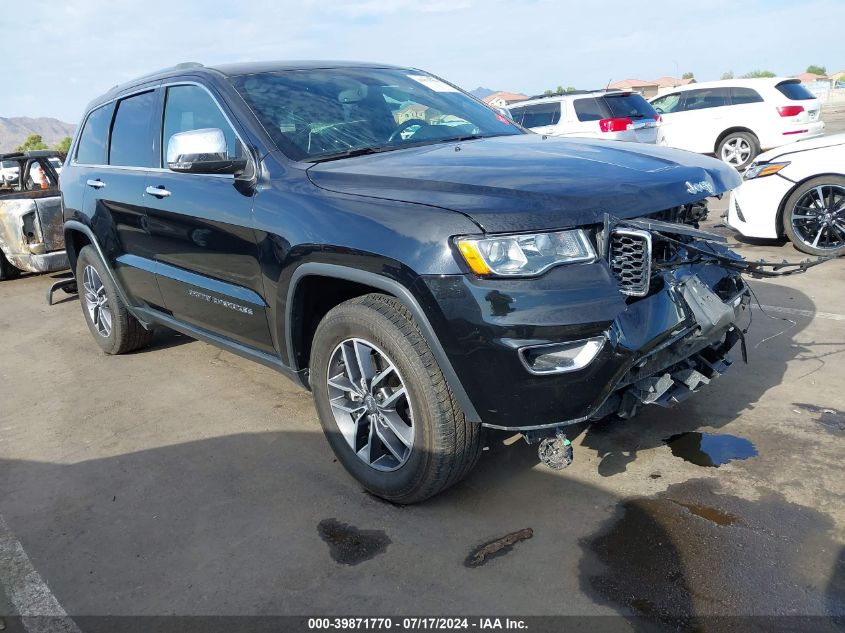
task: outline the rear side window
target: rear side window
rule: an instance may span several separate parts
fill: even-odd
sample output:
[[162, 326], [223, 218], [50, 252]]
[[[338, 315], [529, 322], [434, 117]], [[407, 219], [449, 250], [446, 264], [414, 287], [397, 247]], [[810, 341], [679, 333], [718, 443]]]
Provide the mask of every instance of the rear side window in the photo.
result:
[[576, 115], [579, 121], [583, 122], [588, 121], [598, 121], [605, 118], [609, 118], [607, 109], [599, 99], [591, 97], [587, 98], [577, 99], [573, 102]]
[[109, 165], [120, 166], [152, 167], [150, 130], [149, 126], [155, 102], [154, 92], [150, 91], [124, 99], [118, 102], [117, 110], [112, 127], [109, 155]]
[[93, 110], [88, 116], [81, 133], [76, 154], [76, 163], [91, 165], [102, 165], [107, 163], [106, 152], [109, 126], [114, 105], [110, 104]]
[[621, 95], [605, 95], [603, 99], [610, 113], [612, 118], [652, 118], [657, 114], [654, 109], [640, 94], [623, 94]]
[[243, 149], [233, 129], [214, 100], [205, 89], [194, 85], [170, 86], [167, 91], [162, 132], [162, 164], [165, 164], [168, 144], [173, 135], [177, 133], [201, 129], [216, 128], [222, 131], [226, 140], [228, 153], [227, 158], [231, 160], [243, 157]]
[[521, 125], [528, 128], [555, 125], [560, 121], [561, 113], [561, 102], [552, 102], [549, 103], [526, 106], [518, 109], [521, 113]]
[[776, 87], [778, 91], [791, 100], [805, 100], [816, 99], [815, 95], [799, 82], [797, 81], [787, 81], [779, 83]]
[[684, 105], [684, 111], [704, 109], [728, 105], [729, 92], [727, 88], [713, 88], [711, 89], [705, 89], [691, 90], [686, 93], [686, 99]]
[[758, 92], [750, 88], [736, 87], [730, 88], [731, 100], [733, 105], [745, 104], [763, 102], [763, 99]]

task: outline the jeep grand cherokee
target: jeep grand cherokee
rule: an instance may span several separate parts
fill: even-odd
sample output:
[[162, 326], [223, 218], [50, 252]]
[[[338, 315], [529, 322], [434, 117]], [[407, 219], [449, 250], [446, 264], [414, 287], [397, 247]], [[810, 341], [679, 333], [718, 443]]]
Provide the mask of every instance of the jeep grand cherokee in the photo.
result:
[[531, 134], [454, 86], [420, 70], [367, 64], [312, 63], [184, 64], [116, 87], [89, 105], [61, 176], [67, 249], [79, 286], [83, 313], [95, 340], [107, 354], [122, 354], [148, 344], [153, 326], [166, 326], [274, 368], [312, 390], [321, 424], [338, 459], [369, 491], [402, 504], [422, 500], [454, 484], [470, 471], [482, 451], [482, 427], [513, 430], [535, 441], [576, 422], [634, 413], [641, 403], [673, 404], [723, 372], [730, 362], [726, 354], [741, 336], [737, 323], [747, 302], [746, 287], [730, 263], [739, 259], [696, 225], [706, 212], [706, 196], [723, 194], [740, 183], [735, 170], [715, 159], [664, 148], [591, 140], [563, 140]]

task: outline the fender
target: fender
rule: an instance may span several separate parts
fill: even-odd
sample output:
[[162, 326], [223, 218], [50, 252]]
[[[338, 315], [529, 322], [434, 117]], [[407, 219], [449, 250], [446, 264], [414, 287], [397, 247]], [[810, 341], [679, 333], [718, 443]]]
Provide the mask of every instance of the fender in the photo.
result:
[[[294, 297], [299, 282], [306, 276], [319, 276], [336, 278], [371, 286], [395, 296], [412, 314], [435, 358], [453, 394], [468, 421], [480, 423], [481, 419], [464, 388], [423, 310], [416, 299], [407, 287], [392, 279], [370, 272], [338, 265], [316, 262], [309, 262], [301, 265], [294, 271], [288, 289], [285, 319], [285, 331], [288, 358], [293, 362], [296, 357], [294, 348], [292, 332], [292, 314]], [[293, 366], [292, 370], [296, 371], [300, 368]]]
[[[105, 256], [99, 243], [90, 227], [76, 220], [66, 220], [64, 224], [65, 242], [69, 243], [68, 236], [70, 232], [75, 231], [83, 233], [88, 239], [90, 243], [94, 248], [97, 254], [117, 292], [121, 301], [127, 309], [141, 324], [145, 329], [150, 330], [153, 323], [146, 318], [130, 303], [109, 262]], [[72, 271], [75, 277], [75, 270]]]

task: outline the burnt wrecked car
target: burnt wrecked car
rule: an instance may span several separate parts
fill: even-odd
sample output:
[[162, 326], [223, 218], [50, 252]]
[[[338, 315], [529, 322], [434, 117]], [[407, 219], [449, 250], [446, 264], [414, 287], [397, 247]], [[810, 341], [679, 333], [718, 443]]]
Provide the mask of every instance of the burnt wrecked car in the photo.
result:
[[0, 281], [16, 277], [22, 272], [40, 273], [66, 269], [68, 264], [64, 246], [63, 220], [57, 173], [53, 162], [61, 155], [57, 152], [45, 150], [0, 155]]
[[79, 289], [82, 311], [96, 343], [108, 354], [122, 354], [148, 344], [154, 327], [171, 328], [271, 367], [311, 390], [322, 427], [341, 464], [370, 491], [394, 502], [411, 503], [430, 497], [465, 477], [480, 456], [484, 427], [524, 433], [552, 466], [567, 462], [566, 425], [616, 415], [629, 418], [642, 405], [672, 406], [728, 370], [732, 348], [741, 346], [749, 293], [740, 272], [761, 272], [697, 226], [707, 213], [706, 200], [741, 184], [735, 169], [715, 159], [662, 147], [581, 139], [549, 138], [530, 133], [451, 84], [417, 69], [346, 63], [273, 63], [214, 65], [185, 64], [118, 86], [90, 103], [62, 173], [66, 244]]

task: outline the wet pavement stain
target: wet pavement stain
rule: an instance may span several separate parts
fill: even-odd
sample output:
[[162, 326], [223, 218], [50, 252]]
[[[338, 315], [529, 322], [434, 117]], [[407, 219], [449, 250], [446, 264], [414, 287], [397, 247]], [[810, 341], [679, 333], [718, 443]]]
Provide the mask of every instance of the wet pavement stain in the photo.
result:
[[753, 443], [746, 439], [731, 435], [694, 432], [688, 432], [671, 436], [663, 441], [669, 447], [674, 455], [696, 465], [704, 467], [718, 467], [734, 460], [740, 460], [757, 456], [758, 452]]
[[506, 535], [478, 546], [471, 551], [464, 563], [466, 567], [473, 568], [479, 567], [485, 564], [491, 559], [501, 556], [511, 551], [516, 543], [533, 538], [533, 529], [529, 527]]
[[793, 405], [806, 412], [811, 413], [817, 416], [816, 420], [822, 427], [831, 432], [840, 433], [845, 431], [845, 412], [832, 408], [803, 403], [793, 403]]
[[355, 565], [373, 558], [379, 554], [384, 553], [391, 541], [383, 531], [377, 530], [361, 530], [333, 518], [321, 520], [317, 527], [320, 538], [329, 545], [330, 555], [337, 563], [347, 565]]
[[845, 544], [834, 541], [834, 524], [829, 517], [810, 508], [789, 503], [775, 493], [764, 493], [755, 501], [721, 493], [716, 479], [697, 479], [673, 485], [657, 496], [636, 498], [621, 502], [616, 512], [594, 536], [579, 542], [585, 553], [580, 564], [581, 588], [601, 603], [609, 605], [628, 618], [634, 630], [653, 630], [656, 623], [672, 630], [723, 631], [726, 623], [704, 617], [715, 615], [796, 616], [818, 614], [812, 622], [797, 617], [737, 622], [738, 630], [792, 630], [835, 631], [845, 615]]

